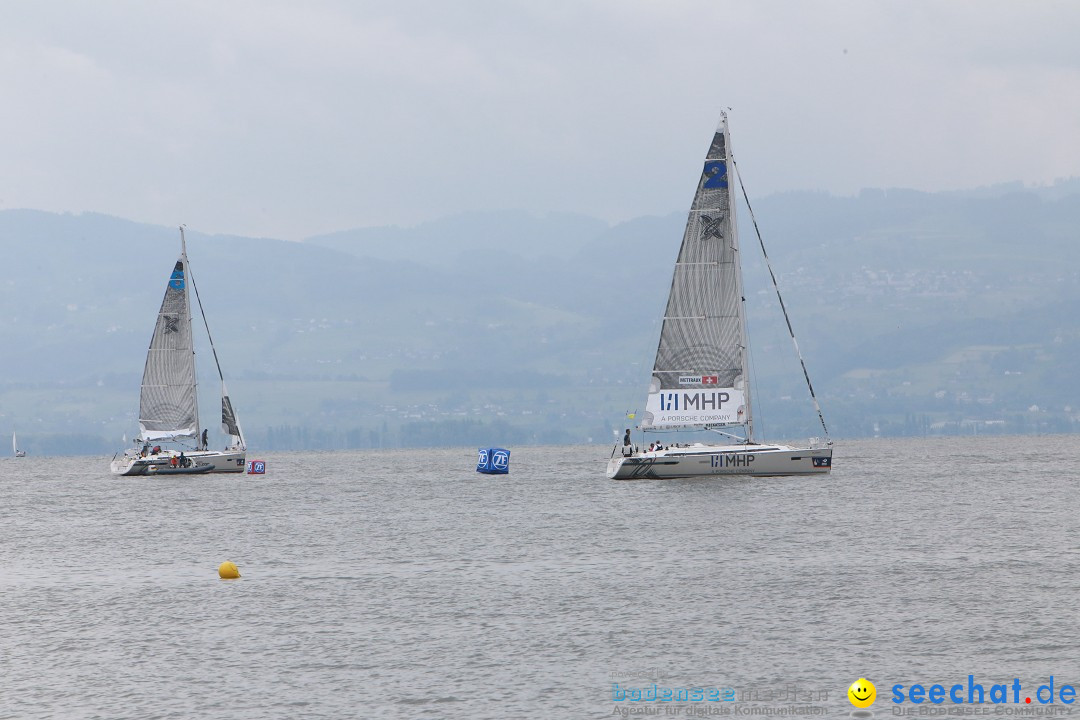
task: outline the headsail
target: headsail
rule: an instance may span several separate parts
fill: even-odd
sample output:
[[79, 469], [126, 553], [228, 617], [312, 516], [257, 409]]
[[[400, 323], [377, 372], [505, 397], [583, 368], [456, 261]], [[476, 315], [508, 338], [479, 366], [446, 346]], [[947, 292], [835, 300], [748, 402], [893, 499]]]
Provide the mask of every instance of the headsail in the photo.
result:
[[[231, 436], [230, 447], [246, 449], [246, 444], [232, 405], [225, 382], [220, 362], [202, 303], [194, 277], [189, 271], [191, 286], [194, 292], [208, 337], [221, 384], [222, 430]], [[184, 230], [182, 225], [180, 229], [182, 239]]]
[[232, 444], [239, 447], [246, 447], [246, 445], [234, 410], [223, 379], [222, 380], [222, 430], [228, 434], [233, 438]]
[[169, 279], [147, 355], [140, 396], [140, 422], [141, 437], [145, 440], [167, 440], [175, 438], [196, 438], [199, 433], [196, 387], [196, 378], [187, 277], [187, 252], [182, 250]]
[[751, 427], [741, 273], [734, 210], [728, 170], [731, 165], [727, 117], [723, 115], [709, 148], [690, 211], [675, 268], [641, 427], [665, 428], [719, 426], [744, 424]]

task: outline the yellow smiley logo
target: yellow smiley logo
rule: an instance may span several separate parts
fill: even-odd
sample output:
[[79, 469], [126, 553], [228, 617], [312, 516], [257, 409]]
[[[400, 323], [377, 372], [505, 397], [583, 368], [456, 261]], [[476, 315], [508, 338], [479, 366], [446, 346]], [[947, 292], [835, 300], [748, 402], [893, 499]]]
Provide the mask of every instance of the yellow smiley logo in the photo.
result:
[[876, 688], [872, 683], [864, 678], [860, 678], [848, 688], [848, 697], [853, 706], [860, 708], [867, 708], [876, 700]]

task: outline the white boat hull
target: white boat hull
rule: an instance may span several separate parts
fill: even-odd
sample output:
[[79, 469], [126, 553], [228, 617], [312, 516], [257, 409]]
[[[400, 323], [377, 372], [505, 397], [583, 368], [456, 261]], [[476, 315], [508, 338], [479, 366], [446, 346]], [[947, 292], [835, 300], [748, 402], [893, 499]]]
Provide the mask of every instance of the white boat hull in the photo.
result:
[[[185, 451], [184, 457], [190, 459], [194, 465], [208, 464], [212, 466], [209, 473], [244, 473], [246, 454], [245, 450], [226, 451]], [[110, 466], [112, 473], [120, 475], [148, 475], [153, 473], [150, 467], [171, 467], [171, 458], [178, 457], [179, 453], [173, 452], [164, 452], [154, 455], [142, 456], [126, 454], [113, 460]]]
[[684, 447], [672, 448], [654, 452], [636, 453], [628, 457], [616, 456], [608, 462], [607, 477], [618, 480], [641, 479], [664, 479], [727, 476], [780, 476], [828, 474], [831, 470], [832, 448], [801, 448], [779, 445], [742, 444], [736, 445], [707, 445], [698, 443]]

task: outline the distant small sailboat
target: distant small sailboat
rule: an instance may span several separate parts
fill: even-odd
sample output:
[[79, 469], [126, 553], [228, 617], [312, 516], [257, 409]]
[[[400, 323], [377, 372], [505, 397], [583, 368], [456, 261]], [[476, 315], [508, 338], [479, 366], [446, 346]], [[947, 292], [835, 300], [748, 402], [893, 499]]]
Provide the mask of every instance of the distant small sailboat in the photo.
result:
[[18, 458], [27, 456], [24, 450], [19, 449], [17, 440], [16, 431], [13, 431], [12, 439], [14, 456]]
[[[113, 473], [124, 475], [215, 473], [242, 473], [245, 468], [246, 445], [232, 405], [190, 268], [183, 230], [181, 226], [181, 253], [170, 274], [147, 355], [141, 390], [139, 419], [141, 448], [129, 448], [114, 458], [110, 466]], [[221, 382], [222, 428], [230, 437], [229, 446], [223, 451], [212, 451], [207, 446], [207, 432], [199, 424], [190, 291], [195, 292]], [[163, 448], [159, 443], [181, 444], [185, 441], [195, 441], [195, 448]], [[185, 463], [174, 469], [171, 462], [179, 458]]]

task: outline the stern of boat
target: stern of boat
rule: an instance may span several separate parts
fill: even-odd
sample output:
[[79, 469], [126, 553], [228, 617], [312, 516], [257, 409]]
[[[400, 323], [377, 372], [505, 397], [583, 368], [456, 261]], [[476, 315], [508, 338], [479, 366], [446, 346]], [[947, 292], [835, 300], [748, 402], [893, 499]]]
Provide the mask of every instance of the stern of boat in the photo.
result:
[[140, 458], [136, 455], [125, 454], [118, 457], [114, 457], [110, 464], [110, 469], [113, 474], [118, 475], [136, 475], [145, 474], [145, 466], [138, 462]]
[[246, 468], [246, 450], [237, 449], [222, 451], [194, 451], [186, 454], [193, 462], [209, 464], [213, 466], [209, 473], [243, 473]]

